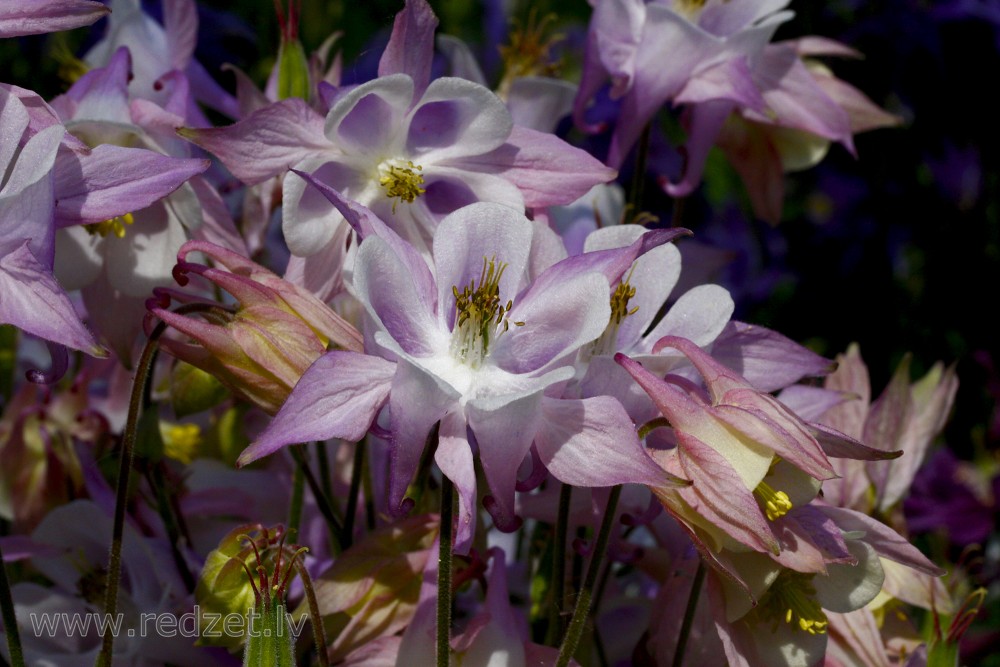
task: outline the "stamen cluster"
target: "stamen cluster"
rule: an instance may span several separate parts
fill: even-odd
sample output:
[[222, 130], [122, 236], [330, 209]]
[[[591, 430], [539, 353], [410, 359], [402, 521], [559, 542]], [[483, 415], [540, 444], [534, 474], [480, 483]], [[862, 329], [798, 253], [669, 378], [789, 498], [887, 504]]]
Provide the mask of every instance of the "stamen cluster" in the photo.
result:
[[[484, 257], [482, 270], [478, 283], [474, 279], [460, 292], [457, 286], [453, 286], [453, 294], [456, 300], [456, 322], [454, 327], [451, 352], [454, 356], [474, 368], [478, 368], [488, 353], [490, 344], [509, 329], [508, 315], [513, 305], [512, 299], [502, 304], [499, 294], [499, 282], [507, 266], [505, 263], [497, 262], [495, 257], [488, 259]], [[517, 326], [523, 326], [525, 322], [513, 322]]]

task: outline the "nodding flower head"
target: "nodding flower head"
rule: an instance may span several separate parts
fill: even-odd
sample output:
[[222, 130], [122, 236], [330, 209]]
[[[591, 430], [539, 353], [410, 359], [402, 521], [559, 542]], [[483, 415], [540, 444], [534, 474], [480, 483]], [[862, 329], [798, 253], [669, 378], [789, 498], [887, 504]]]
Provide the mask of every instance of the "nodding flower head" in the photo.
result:
[[[156, 297], [147, 303], [150, 312], [187, 338], [169, 336], [161, 339], [161, 345], [174, 356], [213, 375], [228, 388], [271, 413], [276, 412], [306, 369], [329, 348], [336, 347], [359, 352], [362, 348], [361, 335], [357, 330], [309, 292], [290, 283], [240, 255], [209, 243], [193, 241], [181, 247], [174, 272], [175, 278], [183, 287], [193, 274], [226, 291], [236, 299], [235, 307], [226, 307], [193, 294], [167, 289], [155, 290]], [[184, 303], [202, 303], [202, 312], [190, 315], [169, 311], [172, 299]], [[214, 267], [187, 262], [187, 254], [197, 251], [214, 260]]]

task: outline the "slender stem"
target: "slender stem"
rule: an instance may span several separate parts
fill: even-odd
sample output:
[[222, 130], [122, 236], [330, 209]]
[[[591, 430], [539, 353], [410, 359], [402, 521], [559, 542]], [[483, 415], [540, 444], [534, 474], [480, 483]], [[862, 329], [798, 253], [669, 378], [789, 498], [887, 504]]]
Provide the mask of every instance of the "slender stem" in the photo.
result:
[[[106, 616], [113, 621], [117, 613], [118, 593], [121, 575], [121, 556], [126, 508], [130, 475], [134, 461], [134, 453], [138, 422], [143, 401], [144, 388], [148, 380], [158, 347], [158, 340], [167, 327], [161, 321], [153, 330], [142, 351], [137, 367], [131, 393], [127, 418], [123, 433], [117, 482], [113, 530], [107, 573], [107, 584], [104, 609]], [[102, 648], [95, 664], [99, 667], [110, 667], [113, 653], [114, 633], [105, 631], [102, 640]], [[175, 312], [182, 312], [182, 307]]]
[[642, 132], [637, 149], [636, 158], [630, 190], [628, 206], [626, 208], [628, 219], [624, 222], [633, 222], [640, 213], [642, 209], [644, 191], [646, 180], [646, 166], [648, 157], [651, 129], [651, 123], [647, 123]]
[[352, 468], [351, 482], [344, 520], [344, 549], [352, 545], [355, 519], [363, 475], [365, 447], [364, 440], [355, 444], [355, 453]]
[[579, 643], [589, 615], [594, 588], [601, 568], [603, 557], [606, 551], [610, 535], [615, 519], [616, 510], [622, 488], [619, 484], [612, 488], [603, 520], [593, 550], [590, 563], [583, 584], [578, 594], [575, 608], [556, 663], [556, 667], [567, 667]]
[[315, 441], [315, 446], [317, 465], [319, 469], [319, 479], [322, 491], [328, 502], [331, 503], [333, 509], [337, 509], [335, 505], [335, 497], [333, 490], [326, 444], [321, 441]]
[[188, 591], [193, 592], [196, 584], [196, 580], [182, 554], [179, 547], [180, 537], [180, 529], [174, 515], [173, 508], [166, 490], [161, 464], [155, 464], [145, 472], [147, 483], [153, 491], [156, 498], [158, 511], [166, 529], [170, 543], [171, 553], [175, 564]]
[[[288, 524], [287, 530], [292, 537], [297, 540], [301, 523], [302, 512], [304, 499], [304, 465], [297, 465], [293, 471], [292, 492], [290, 502]], [[294, 445], [293, 447], [298, 450], [302, 456], [303, 445]]]
[[706, 571], [704, 564], [699, 557], [699, 561], [692, 585], [675, 651], [672, 667], [680, 667], [683, 663], [684, 657], [700, 594]]
[[546, 645], [552, 645], [563, 633], [563, 610], [565, 602], [566, 552], [566, 545], [572, 489], [571, 485], [563, 483], [560, 490], [558, 512], [555, 528], [552, 570], [552, 593], [549, 611], [549, 624], [546, 636]]
[[[138, 422], [144, 401], [148, 396], [146, 387], [158, 348], [158, 340], [167, 328], [166, 322], [159, 322], [151, 332], [138, 361], [130, 397], [128, 414], [122, 438], [113, 523], [113, 530], [106, 581], [105, 613], [113, 622], [117, 613], [118, 593], [121, 576], [121, 555], [126, 507], [131, 470], [134, 463], [134, 454]], [[232, 312], [223, 307], [214, 304], [194, 303], [180, 306], [172, 312], [180, 315], [198, 313], [223, 317], [232, 317]], [[106, 631], [102, 638], [102, 647], [95, 664], [99, 667], [111, 667], [115, 634]]]
[[300, 446], [292, 446], [290, 451], [303, 475], [304, 479], [316, 501], [317, 507], [327, 523], [335, 542], [335, 551], [339, 552], [343, 543], [343, 528], [341, 523], [334, 513], [321, 489], [319, 484], [311, 470]]
[[24, 667], [25, 663], [23, 656], [13, 600], [3, 558], [2, 550], [0, 550], [0, 612], [2, 612], [3, 625], [6, 630], [7, 640], [11, 663], [11, 667]]
[[316, 594], [306, 567], [300, 559], [295, 559], [294, 563], [302, 583], [305, 596], [309, 609], [310, 618], [317, 650], [320, 667], [329, 667], [329, 658], [327, 653], [325, 632]]
[[446, 475], [442, 475], [441, 498], [441, 508], [440, 513], [441, 521], [438, 562], [437, 623], [436, 640], [437, 667], [450, 667], [450, 631], [452, 615], [452, 520], [454, 488], [452, 482]]
[[376, 524], [376, 518], [374, 494], [370, 463], [370, 457], [364, 457], [362, 469], [363, 474], [362, 483], [365, 504], [366, 526], [369, 531], [375, 530]]
[[671, 227], [680, 227], [683, 215], [684, 205], [687, 197], [676, 197], [673, 201], [673, 208], [671, 222]]

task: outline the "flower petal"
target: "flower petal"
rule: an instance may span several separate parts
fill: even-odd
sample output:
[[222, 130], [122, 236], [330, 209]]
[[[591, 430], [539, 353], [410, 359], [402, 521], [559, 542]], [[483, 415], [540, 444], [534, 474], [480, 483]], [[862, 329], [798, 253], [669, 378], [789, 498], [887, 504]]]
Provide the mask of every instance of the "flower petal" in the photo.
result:
[[273, 453], [285, 445], [324, 440], [334, 437], [356, 442], [363, 438], [389, 395], [390, 386], [397, 365], [376, 357], [345, 351], [331, 351], [317, 359], [302, 376], [285, 403], [265, 430], [239, 457], [238, 462], [241, 466]]
[[452, 413], [442, 418], [439, 430], [437, 447], [435, 451], [435, 460], [442, 472], [453, 482], [458, 493], [459, 508], [454, 535], [453, 552], [462, 555], [468, 554], [475, 534], [477, 513], [476, 504], [476, 477], [473, 456], [467, 434], [466, 420], [458, 413]]

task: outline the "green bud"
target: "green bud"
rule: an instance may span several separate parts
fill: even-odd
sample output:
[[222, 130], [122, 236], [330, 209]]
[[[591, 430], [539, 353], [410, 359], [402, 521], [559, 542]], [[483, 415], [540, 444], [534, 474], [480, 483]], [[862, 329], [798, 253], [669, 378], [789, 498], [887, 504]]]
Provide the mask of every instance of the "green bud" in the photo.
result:
[[201, 412], [216, 406], [229, 396], [228, 390], [212, 375], [203, 370], [185, 362], [178, 360], [171, 373], [170, 390], [170, 398], [173, 409], [178, 418]]
[[282, 39], [278, 54], [278, 96], [281, 100], [293, 97], [297, 97], [308, 101], [310, 94], [310, 76], [308, 60], [301, 42], [296, 39], [283, 39]]

